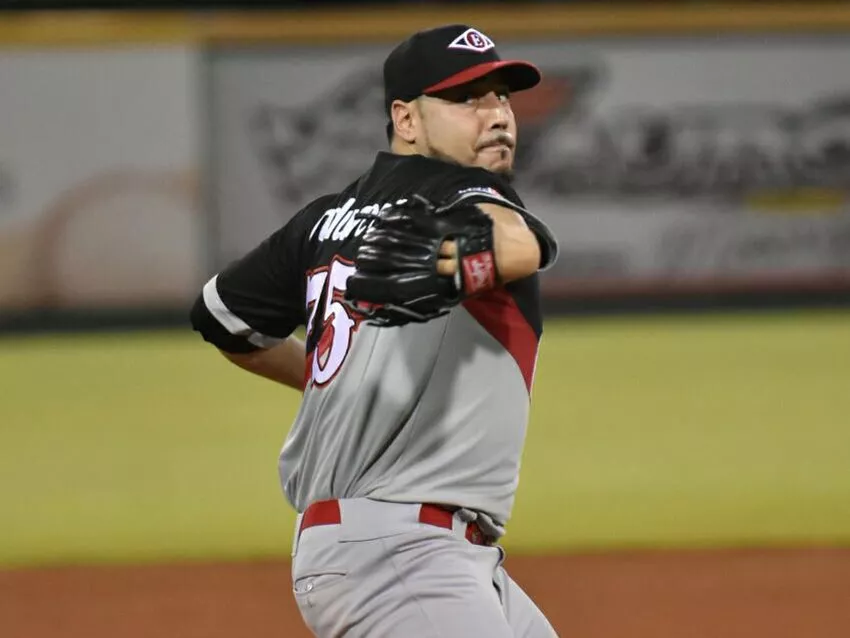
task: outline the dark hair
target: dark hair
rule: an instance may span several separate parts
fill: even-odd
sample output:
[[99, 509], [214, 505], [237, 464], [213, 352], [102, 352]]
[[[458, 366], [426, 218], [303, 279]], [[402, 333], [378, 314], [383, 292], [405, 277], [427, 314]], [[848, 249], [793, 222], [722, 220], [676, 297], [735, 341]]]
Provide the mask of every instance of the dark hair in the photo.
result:
[[391, 143], [394, 135], [394, 124], [392, 120], [389, 120], [386, 125], [385, 131], [386, 133], [388, 143]]

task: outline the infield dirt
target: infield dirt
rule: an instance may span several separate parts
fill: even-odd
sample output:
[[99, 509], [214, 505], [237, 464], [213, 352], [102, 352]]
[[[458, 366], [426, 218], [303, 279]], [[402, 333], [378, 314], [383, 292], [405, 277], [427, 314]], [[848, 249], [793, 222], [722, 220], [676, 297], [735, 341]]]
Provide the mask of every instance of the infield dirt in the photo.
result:
[[[545, 611], [563, 638], [845, 638], [850, 635], [850, 549], [798, 549], [792, 550], [655, 551], [556, 556], [513, 556], [505, 563], [509, 571]], [[0, 634], [5, 638], [187, 638], [262, 637], [306, 638], [311, 635], [305, 630], [291, 595], [287, 562], [270, 561], [249, 563], [191, 564], [126, 567], [73, 567], [0, 571]]]

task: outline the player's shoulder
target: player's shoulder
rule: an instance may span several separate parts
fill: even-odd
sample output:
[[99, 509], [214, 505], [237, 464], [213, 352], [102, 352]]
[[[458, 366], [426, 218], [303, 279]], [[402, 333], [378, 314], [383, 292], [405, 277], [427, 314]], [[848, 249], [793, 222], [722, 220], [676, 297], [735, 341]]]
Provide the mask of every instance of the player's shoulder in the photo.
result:
[[479, 192], [505, 199], [518, 206], [524, 206], [521, 198], [506, 178], [501, 175], [480, 167], [469, 167], [446, 164], [440, 186], [440, 195], [442, 199], [452, 198], [462, 194]]
[[309, 225], [320, 217], [339, 200], [341, 193], [328, 193], [315, 198], [309, 202], [294, 215], [292, 221], [299, 225]]
[[370, 172], [368, 182], [380, 184], [380, 188], [407, 194], [412, 191], [437, 201], [446, 201], [464, 192], [479, 191], [500, 196], [519, 206], [523, 206], [521, 199], [507, 179], [500, 175], [479, 167], [468, 167], [438, 159], [417, 154], [409, 155], [400, 155], [382, 152], [378, 156], [374, 165]]
[[315, 198], [302, 207], [299, 211], [295, 213], [285, 225], [279, 230], [294, 240], [302, 240], [310, 233], [312, 228], [320, 221], [329, 209], [335, 206], [340, 197], [341, 193], [329, 193]]

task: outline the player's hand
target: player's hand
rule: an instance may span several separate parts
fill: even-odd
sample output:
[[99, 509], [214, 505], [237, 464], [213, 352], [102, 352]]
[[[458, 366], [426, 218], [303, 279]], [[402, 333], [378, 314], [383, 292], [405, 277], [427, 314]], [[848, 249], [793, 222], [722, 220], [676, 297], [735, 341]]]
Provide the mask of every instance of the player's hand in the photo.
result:
[[452, 240], [447, 240], [442, 243], [440, 250], [440, 257], [437, 264], [437, 270], [440, 275], [449, 276], [454, 276], [457, 272], [457, 254], [458, 250], [457, 243]]

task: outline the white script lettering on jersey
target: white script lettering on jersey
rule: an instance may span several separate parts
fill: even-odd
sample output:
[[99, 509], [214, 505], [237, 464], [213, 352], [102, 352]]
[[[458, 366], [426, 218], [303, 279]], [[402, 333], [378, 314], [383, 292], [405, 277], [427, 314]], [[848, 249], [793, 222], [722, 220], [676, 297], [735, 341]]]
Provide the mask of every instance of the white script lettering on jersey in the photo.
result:
[[[326, 210], [315, 224], [309, 235], [310, 239], [316, 238], [320, 243], [328, 240], [335, 241], [344, 241], [351, 236], [359, 237], [371, 227], [379, 217], [388, 211], [394, 204], [390, 203], [378, 204], [368, 204], [359, 208], [352, 208], [356, 202], [355, 198], [349, 198], [342, 206]], [[400, 205], [405, 203], [407, 199], [400, 199], [394, 205]]]

